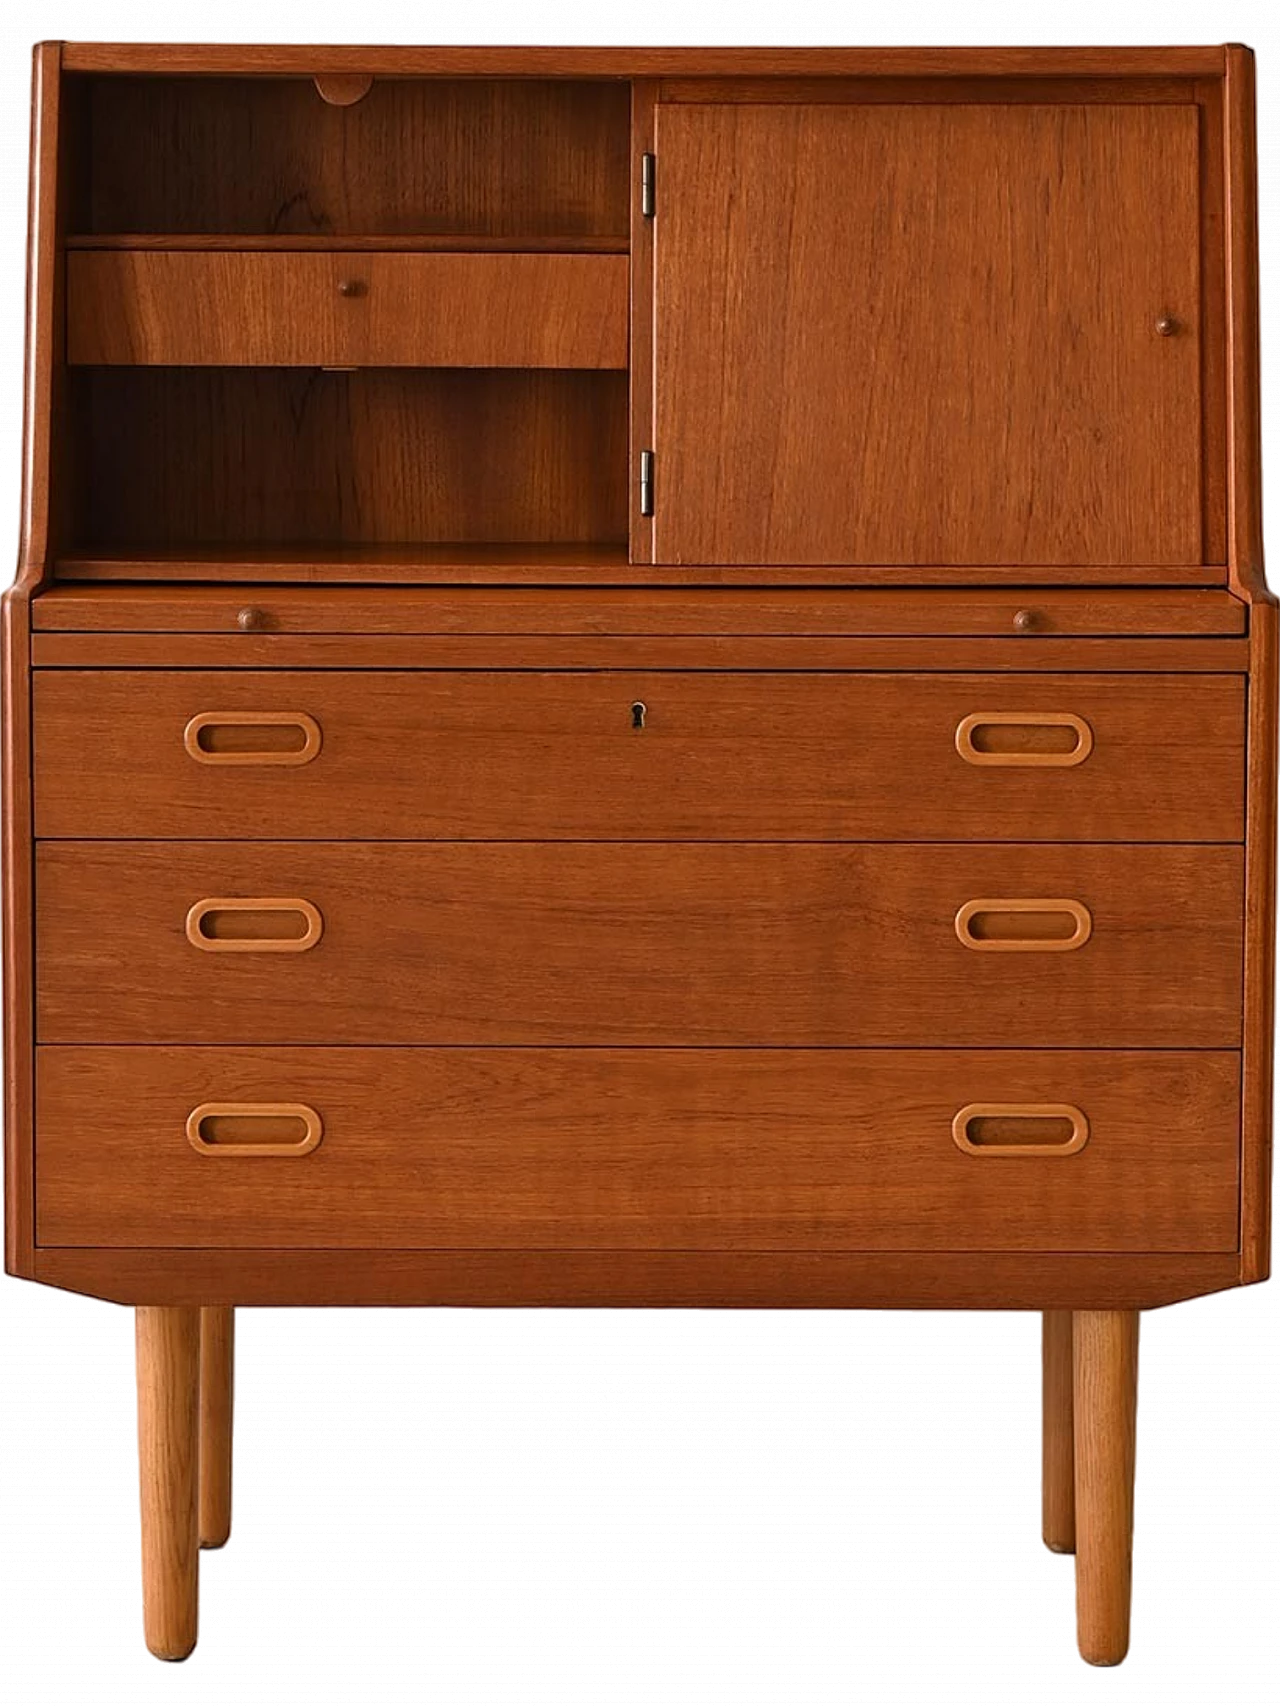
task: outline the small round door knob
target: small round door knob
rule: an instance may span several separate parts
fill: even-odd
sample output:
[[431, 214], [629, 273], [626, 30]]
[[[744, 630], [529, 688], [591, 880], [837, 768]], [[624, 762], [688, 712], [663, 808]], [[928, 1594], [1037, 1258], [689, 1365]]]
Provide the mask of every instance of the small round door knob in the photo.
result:
[[1156, 319], [1155, 326], [1158, 334], [1163, 337], [1173, 337], [1180, 329], [1180, 323], [1174, 315], [1165, 314]]
[[338, 286], [338, 293], [345, 298], [357, 298], [366, 294], [367, 286], [363, 280], [352, 278], [346, 278], [339, 281]]
[[236, 620], [238, 628], [242, 631], [247, 632], [258, 631], [266, 628], [268, 621], [267, 613], [262, 609], [255, 607], [244, 607], [238, 612]]
[[1015, 612], [1013, 619], [1013, 625], [1016, 631], [1023, 633], [1035, 631], [1039, 621], [1038, 615], [1033, 609], [1023, 608]]

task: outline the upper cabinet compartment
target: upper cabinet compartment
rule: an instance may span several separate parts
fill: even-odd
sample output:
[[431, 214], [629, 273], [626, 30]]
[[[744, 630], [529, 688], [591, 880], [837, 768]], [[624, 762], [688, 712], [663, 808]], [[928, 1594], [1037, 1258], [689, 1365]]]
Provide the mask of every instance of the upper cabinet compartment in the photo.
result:
[[69, 79], [64, 147], [66, 462], [64, 571], [145, 574], [160, 557], [176, 564], [292, 562], [355, 577], [387, 563], [425, 577], [520, 571], [533, 551], [572, 573], [626, 563], [630, 86], [621, 80], [92, 74]]
[[335, 79], [92, 79], [82, 91], [85, 134], [67, 272], [68, 360], [74, 365], [625, 368], [627, 361], [628, 90], [610, 83]]
[[301, 78], [141, 77], [86, 78], [81, 90], [81, 121], [87, 131], [75, 191], [74, 232], [102, 239], [135, 235], [232, 238], [251, 248], [257, 239], [327, 247], [347, 237], [431, 241], [434, 246], [619, 250], [627, 248], [629, 86], [620, 82], [517, 80], [377, 79], [355, 100], [362, 82]]
[[928, 98], [919, 91], [833, 105], [799, 101], [668, 104], [657, 108], [654, 561], [667, 564], [1169, 567], [1221, 563], [1221, 258], [1201, 273], [1202, 183], [1213, 185], [1213, 136], [1190, 82], [1182, 95], [1076, 89], [1074, 97]]

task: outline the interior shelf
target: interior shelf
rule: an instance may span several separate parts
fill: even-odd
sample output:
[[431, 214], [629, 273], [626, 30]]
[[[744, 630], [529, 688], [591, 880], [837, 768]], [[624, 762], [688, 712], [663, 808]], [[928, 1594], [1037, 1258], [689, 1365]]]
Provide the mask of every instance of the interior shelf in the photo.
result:
[[347, 235], [304, 233], [78, 233], [66, 237], [68, 250], [181, 251], [208, 252], [266, 252], [313, 251], [338, 253], [401, 252], [626, 254], [630, 246], [626, 235], [484, 234], [465, 233], [382, 235]]
[[262, 582], [267, 581], [361, 583], [373, 579], [406, 581], [500, 581], [508, 570], [513, 580], [527, 581], [539, 572], [558, 580], [581, 576], [594, 582], [628, 568], [627, 543], [403, 543], [325, 545], [304, 543], [275, 546], [225, 545], [164, 550], [79, 547], [59, 557], [56, 575], [65, 580], [106, 580]]

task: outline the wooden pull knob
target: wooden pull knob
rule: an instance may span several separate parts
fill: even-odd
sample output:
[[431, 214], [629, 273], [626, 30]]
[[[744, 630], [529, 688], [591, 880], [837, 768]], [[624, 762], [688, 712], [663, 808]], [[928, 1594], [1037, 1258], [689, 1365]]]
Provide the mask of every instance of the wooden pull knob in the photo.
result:
[[1155, 328], [1158, 334], [1163, 337], [1173, 337], [1180, 329], [1180, 324], [1176, 316], [1165, 314], [1156, 319]]
[[244, 607], [238, 612], [236, 618], [237, 626], [241, 631], [250, 632], [267, 628], [268, 620], [266, 612], [257, 607]]
[[328, 104], [339, 107], [345, 107], [357, 104], [368, 94], [374, 81], [372, 75], [348, 74], [329, 74], [313, 76], [313, 82], [320, 97]]
[[338, 293], [345, 298], [358, 298], [366, 295], [367, 287], [364, 281], [352, 278], [347, 278], [340, 281], [338, 285]]
[[1026, 608], [1017, 610], [1013, 619], [1013, 625], [1016, 631], [1023, 633], [1034, 631], [1038, 625], [1039, 619], [1037, 613], [1031, 609]]

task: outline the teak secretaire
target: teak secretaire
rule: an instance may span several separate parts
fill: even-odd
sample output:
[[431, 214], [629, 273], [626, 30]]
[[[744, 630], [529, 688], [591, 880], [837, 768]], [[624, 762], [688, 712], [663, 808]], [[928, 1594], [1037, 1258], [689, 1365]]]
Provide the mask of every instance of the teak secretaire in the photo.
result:
[[1268, 1258], [1277, 622], [1261, 559], [1252, 55], [1246, 50], [685, 50], [41, 46], [36, 50], [25, 486], [19, 579], [4, 603], [8, 1271], [137, 1307], [147, 1642], [171, 1659], [195, 1644], [198, 1551], [229, 1532], [232, 1309], [257, 1304], [1004, 1307], [1044, 1312], [1044, 1539], [1076, 1557], [1081, 1652], [1113, 1664], [1127, 1649], [1138, 1312], [1266, 1277]]

